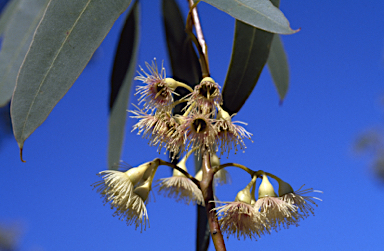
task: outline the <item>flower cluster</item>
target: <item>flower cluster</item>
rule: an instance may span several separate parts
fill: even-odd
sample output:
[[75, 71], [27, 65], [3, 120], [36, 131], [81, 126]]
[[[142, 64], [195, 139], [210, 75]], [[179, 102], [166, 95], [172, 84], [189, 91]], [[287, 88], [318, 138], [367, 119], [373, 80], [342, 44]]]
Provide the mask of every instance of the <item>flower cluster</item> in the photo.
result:
[[[209, 77], [204, 78], [193, 90], [187, 85], [171, 78], [166, 78], [165, 71], [163, 67], [160, 72], [155, 62], [151, 65], [147, 63], [148, 73], [141, 68], [142, 73], [134, 79], [142, 81], [145, 84], [137, 87], [136, 95], [140, 95], [139, 99], [139, 103], [144, 103], [144, 108], [131, 111], [133, 118], [140, 119], [132, 128], [139, 134], [148, 139], [151, 146], [158, 146], [158, 152], [163, 148], [174, 158], [178, 153], [182, 153], [194, 148], [198, 147], [197, 154], [201, 151], [208, 151], [212, 153], [220, 150], [221, 154], [225, 152], [229, 153], [230, 150], [238, 151], [238, 145], [243, 151], [246, 147], [243, 140], [245, 138], [250, 139], [252, 134], [246, 131], [240, 124], [247, 124], [243, 122], [232, 122], [232, 118], [235, 114], [231, 116], [221, 107], [222, 103], [222, 98], [219, 85], [213, 79]], [[173, 100], [173, 96], [177, 87], [187, 88], [191, 92], [176, 103]], [[173, 114], [173, 107], [182, 102], [186, 102], [186, 106], [182, 115]]]
[[272, 185], [269, 181], [265, 172], [262, 176], [262, 181], [259, 188], [257, 201], [255, 198], [256, 174], [250, 183], [242, 190], [238, 193], [234, 202], [224, 202], [224, 205], [216, 208], [217, 214], [220, 218], [219, 222], [222, 230], [228, 236], [233, 235], [239, 239], [241, 236], [245, 238], [256, 239], [265, 234], [270, 234], [272, 230], [278, 231], [282, 228], [287, 228], [292, 225], [297, 226], [299, 221], [309, 216], [308, 210], [313, 214], [313, 205], [317, 206], [313, 199], [321, 200], [319, 198], [302, 195], [312, 192], [320, 192], [320, 191], [309, 189], [294, 192], [289, 184], [276, 177], [279, 183], [279, 193], [280, 197], [276, 195]]
[[[165, 165], [173, 168], [173, 176], [160, 179], [157, 185], [159, 193], [176, 200], [188, 204], [198, 204], [203, 206], [207, 203], [216, 202], [222, 204], [214, 209], [222, 231], [229, 236], [257, 239], [266, 234], [293, 226], [298, 226], [299, 222], [314, 213], [315, 199], [321, 200], [306, 194], [313, 192], [321, 192], [311, 189], [300, 189], [295, 192], [290, 185], [274, 175], [263, 171], [253, 171], [248, 168], [235, 163], [220, 164], [220, 159], [217, 155], [245, 149], [244, 138], [250, 139], [252, 135], [243, 128], [244, 122], [231, 120], [235, 114], [231, 115], [221, 107], [223, 102], [219, 86], [211, 77], [206, 77], [193, 89], [187, 85], [170, 78], [166, 78], [165, 70], [162, 66], [160, 72], [155, 62], [145, 64], [150, 72], [144, 71], [141, 67], [141, 74], [134, 79], [144, 82], [142, 86], [137, 86], [135, 95], [139, 95], [139, 105], [143, 103], [143, 108], [131, 111], [132, 117], [138, 119], [132, 130], [149, 140], [149, 145], [157, 147], [159, 152], [164, 148], [173, 160], [178, 156], [183, 156], [176, 165], [159, 159], [148, 162], [124, 172], [112, 170], [105, 171], [98, 173], [104, 180], [97, 182], [93, 185], [104, 199], [105, 204], [109, 203], [114, 211], [113, 215], [136, 227], [146, 228], [149, 223], [146, 205], [149, 193], [152, 189], [153, 180], [158, 166]], [[220, 202], [214, 195], [208, 198], [203, 197], [202, 188], [206, 197], [208, 188], [214, 191], [214, 187], [202, 187], [207, 184], [223, 184], [229, 182], [229, 175], [224, 168], [231, 165], [238, 167], [248, 172], [252, 177], [251, 182], [242, 190], [237, 195], [234, 202]], [[194, 177], [189, 174], [186, 167], [187, 159], [193, 152], [200, 154], [204, 153], [204, 164], [206, 168], [198, 170]], [[174, 101], [173, 96], [177, 87], [185, 88], [191, 92], [178, 101]], [[181, 114], [173, 114], [174, 107], [184, 101], [186, 105]], [[274, 178], [279, 183], [278, 196], [268, 178]], [[258, 200], [255, 196], [257, 178], [262, 178], [258, 191]], [[208, 165], [208, 157], [212, 163]]]

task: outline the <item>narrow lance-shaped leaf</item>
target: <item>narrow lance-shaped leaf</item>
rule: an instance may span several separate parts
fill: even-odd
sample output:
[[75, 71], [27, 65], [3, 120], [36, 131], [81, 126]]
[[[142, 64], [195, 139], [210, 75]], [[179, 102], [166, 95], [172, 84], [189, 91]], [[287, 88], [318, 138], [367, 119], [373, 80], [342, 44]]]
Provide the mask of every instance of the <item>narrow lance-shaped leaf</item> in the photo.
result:
[[[223, 108], [231, 114], [238, 112], [255, 87], [264, 66], [268, 58], [271, 44], [274, 34], [260, 30], [236, 20], [234, 43], [230, 65], [225, 82], [223, 90], [223, 97], [224, 101]], [[271, 0], [272, 4], [279, 8], [280, 0]]]
[[66, 93], [83, 70], [95, 51], [109, 31], [115, 21], [126, 9], [132, 0], [80, 0], [72, 1], [50, 0], [45, 13], [35, 33], [32, 43], [21, 67], [11, 105], [11, 112], [14, 134], [20, 148], [21, 152], [25, 141], [37, 127], [41, 125], [57, 103]]
[[280, 98], [280, 103], [284, 99], [289, 87], [289, 69], [287, 57], [281, 40], [280, 36], [274, 35], [269, 55], [267, 62], [268, 68], [270, 72], [276, 88]]
[[281, 11], [276, 7], [272, 4], [270, 0], [204, 0], [206, 2], [227, 13], [238, 20], [242, 21], [254, 27], [267, 31], [274, 33], [283, 34], [291, 34], [296, 32], [299, 30], [291, 30], [289, 22]]
[[121, 154], [125, 132], [125, 127], [127, 112], [127, 107], [129, 100], [130, 92], [136, 67], [139, 43], [139, 25], [140, 7], [138, 1], [136, 1], [128, 15], [121, 33], [115, 57], [111, 81], [110, 109], [109, 124], [108, 166], [109, 169], [117, 169]]
[[1, 38], [9, 22], [17, 8], [16, 8], [18, 5], [20, 1], [21, 0], [12, 0], [10, 1], [9, 1], [0, 14], [0, 38]]
[[21, 0], [15, 10], [8, 23], [4, 36], [0, 53], [0, 107], [6, 105], [10, 100], [16, 84], [16, 80], [19, 69], [31, 43], [33, 35], [47, 5], [49, 0]]
[[267, 60], [273, 36], [273, 34], [253, 27], [240, 21], [236, 20], [235, 33], [231, 59], [229, 68], [223, 88], [223, 109], [230, 113], [230, 114], [237, 113], [243, 105], [255, 87], [263, 68]]

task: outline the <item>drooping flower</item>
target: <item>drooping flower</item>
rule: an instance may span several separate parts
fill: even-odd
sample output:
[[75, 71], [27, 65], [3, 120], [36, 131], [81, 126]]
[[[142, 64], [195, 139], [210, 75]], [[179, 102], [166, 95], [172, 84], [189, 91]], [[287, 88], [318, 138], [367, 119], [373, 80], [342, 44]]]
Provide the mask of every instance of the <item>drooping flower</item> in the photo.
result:
[[322, 193], [322, 191], [312, 189], [312, 188], [301, 190], [304, 186], [304, 185], [301, 187], [296, 191], [292, 191], [281, 195], [280, 194], [280, 188], [279, 190], [279, 194], [282, 200], [290, 204], [297, 206], [300, 211], [300, 215], [303, 219], [304, 218], [308, 217], [310, 214], [314, 215], [314, 209], [313, 205], [318, 206], [313, 199], [315, 199], [321, 201], [323, 201], [319, 198], [305, 195], [306, 194], [314, 192]]
[[225, 202], [226, 204], [222, 206], [216, 208], [213, 210], [217, 210], [217, 214], [220, 218], [219, 222], [222, 232], [227, 234], [227, 236], [234, 235], [237, 239], [249, 237], [251, 239], [256, 239], [260, 237], [265, 234], [270, 234], [270, 229], [267, 218], [265, 217], [265, 213], [261, 212], [251, 205], [251, 194], [250, 189], [254, 184], [256, 180], [256, 175], [252, 180], [247, 186], [247, 187], [238, 193], [234, 202]]
[[297, 211], [297, 207], [278, 198], [274, 190], [272, 185], [269, 181], [266, 175], [263, 175], [263, 179], [260, 185], [259, 190], [259, 198], [253, 206], [262, 213], [264, 213], [269, 222], [271, 227], [277, 231], [281, 229], [281, 227], [286, 228], [292, 225], [298, 226], [298, 222], [300, 217]]
[[[155, 161], [151, 161], [143, 164], [135, 168], [132, 168], [125, 172], [122, 172], [114, 170], [108, 170], [100, 172], [99, 175], [103, 177], [103, 181], [95, 182], [94, 186], [104, 199], [105, 204], [110, 202], [111, 208], [116, 210], [113, 215], [126, 220], [128, 225], [135, 223], [136, 227], [143, 224], [146, 225], [147, 214], [144, 203], [145, 200], [137, 190], [144, 185], [137, 184], [143, 179], [152, 181], [148, 178], [153, 170], [157, 168], [159, 162]], [[139, 185], [138, 188], [134, 186]], [[139, 198], [141, 198], [141, 202]]]
[[222, 105], [222, 98], [220, 90], [220, 86], [210, 77], [206, 77], [199, 83], [201, 84], [196, 85], [193, 92], [187, 96], [190, 100], [188, 101], [188, 105], [196, 104], [200, 109], [203, 113], [208, 113], [215, 112], [217, 105]]
[[237, 123], [247, 125], [246, 123], [239, 121], [232, 121], [232, 118], [235, 114], [231, 116], [224, 110], [219, 106], [218, 109], [217, 120], [216, 118], [215, 127], [218, 132], [217, 144], [220, 145], [221, 153], [227, 152], [229, 155], [230, 150], [234, 149], [236, 154], [238, 150], [238, 146], [243, 152], [246, 147], [245, 142], [244, 144], [243, 138], [251, 139], [252, 134], [247, 131], [241, 126], [236, 124]]
[[116, 208], [116, 210], [113, 215], [119, 217], [120, 220], [125, 220], [128, 225], [135, 225], [136, 230], [140, 225], [142, 230], [144, 225], [144, 230], [146, 230], [147, 223], [149, 224], [149, 220], [145, 203], [148, 197], [149, 193], [151, 189], [151, 185], [152, 179], [147, 179], [143, 184], [135, 188], [132, 194], [129, 204], [125, 206]]
[[175, 94], [174, 91], [176, 87], [171, 79], [167, 79], [165, 69], [162, 65], [159, 73], [158, 67], [156, 61], [153, 61], [151, 65], [146, 62], [146, 65], [150, 73], [148, 73], [140, 67], [141, 71], [138, 76], [133, 79], [142, 81], [145, 85], [136, 87], [136, 91], [137, 91], [135, 95], [138, 94], [140, 95], [139, 100], [139, 104], [144, 102], [144, 107], [148, 109], [156, 108], [162, 110], [167, 109], [169, 105], [173, 102], [173, 98], [172, 94]]
[[251, 239], [256, 239], [260, 237], [265, 234], [270, 234], [269, 227], [267, 219], [264, 214], [255, 209], [252, 205], [247, 203], [241, 202], [226, 202], [226, 204], [222, 206], [216, 208], [218, 214], [222, 216], [219, 222], [222, 232], [227, 234], [228, 238], [231, 235], [235, 236], [237, 239], [249, 237]]
[[[167, 196], [171, 198], [175, 198], [177, 202], [183, 201], [187, 204], [193, 203], [194, 204], [196, 203], [200, 205], [204, 205], [204, 199], [201, 191], [194, 182], [193, 182], [182, 173], [174, 168], [172, 177], [160, 179], [159, 188], [159, 193], [163, 192], [165, 196]], [[191, 152], [188, 152], [184, 157], [177, 165], [177, 166], [185, 171], [187, 171], [186, 165], [186, 161], [188, 157]]]

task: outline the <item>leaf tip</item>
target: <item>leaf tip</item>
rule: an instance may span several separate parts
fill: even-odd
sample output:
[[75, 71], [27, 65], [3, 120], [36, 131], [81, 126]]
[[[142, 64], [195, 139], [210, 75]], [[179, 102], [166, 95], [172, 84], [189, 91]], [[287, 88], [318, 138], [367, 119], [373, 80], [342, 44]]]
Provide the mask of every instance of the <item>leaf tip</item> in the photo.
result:
[[279, 106], [282, 106], [283, 104], [284, 99], [283, 101], [283, 99], [279, 99]]
[[301, 31], [301, 27], [295, 30], [294, 29], [292, 34], [294, 34], [300, 31]]
[[23, 152], [23, 147], [20, 147], [20, 160], [24, 163], [27, 161], [23, 160], [22, 154]]

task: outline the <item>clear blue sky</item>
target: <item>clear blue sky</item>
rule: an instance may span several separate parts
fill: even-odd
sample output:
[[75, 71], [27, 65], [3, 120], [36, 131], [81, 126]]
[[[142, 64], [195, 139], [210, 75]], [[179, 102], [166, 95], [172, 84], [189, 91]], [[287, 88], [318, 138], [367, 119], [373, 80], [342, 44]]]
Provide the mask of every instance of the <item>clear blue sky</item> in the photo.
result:
[[[384, 63], [383, 59], [384, 39], [384, 2], [371, 0], [346, 3], [331, 1], [281, 1], [281, 7], [294, 29], [301, 28], [299, 33], [282, 37], [290, 64], [291, 84], [287, 97], [282, 106], [278, 106], [278, 98], [267, 69], [263, 72], [256, 88], [235, 119], [249, 122], [247, 129], [253, 133], [253, 143], [248, 141], [246, 153], [231, 154], [227, 161], [224, 157], [221, 162], [237, 162], [256, 170], [261, 169], [278, 175], [297, 189], [303, 184], [324, 191], [315, 216], [302, 221], [300, 226], [266, 236], [257, 241], [246, 241], [229, 238], [226, 243], [229, 250], [383, 250], [383, 226], [384, 188], [368, 167], [368, 160], [355, 157], [352, 148], [355, 138], [365, 129], [383, 123], [383, 113], [378, 101], [384, 93]], [[99, 179], [95, 174], [106, 168], [109, 79], [117, 37], [123, 20], [119, 19], [90, 63], [68, 93], [53, 110], [46, 122], [26, 141], [24, 151], [25, 164], [20, 162], [17, 144], [11, 136], [1, 135], [0, 162], [0, 223], [20, 223], [23, 231], [20, 241], [20, 250], [195, 250], [196, 207], [177, 203], [154, 192], [147, 207], [151, 226], [143, 234], [114, 217], [109, 206], [103, 206], [102, 201], [90, 185]], [[224, 81], [231, 54], [234, 19], [206, 4], [200, 3], [200, 14], [208, 46], [212, 77], [221, 85]], [[159, 1], [142, 1], [141, 47], [139, 61], [141, 65], [155, 57], [161, 62], [162, 58], [170, 76], [171, 72], [166, 52]], [[135, 134], [127, 133], [122, 159], [135, 166], [159, 156], [155, 147], [150, 148], [145, 140]], [[220, 200], [233, 200], [237, 192], [249, 182], [249, 176], [231, 167], [232, 184], [217, 188]], [[156, 178], [170, 176], [169, 168], [159, 168]], [[135, 121], [129, 120], [126, 127], [128, 132]], [[186, 12], [186, 1], [179, 0], [180, 4]], [[190, 163], [191, 173], [194, 166]]]

